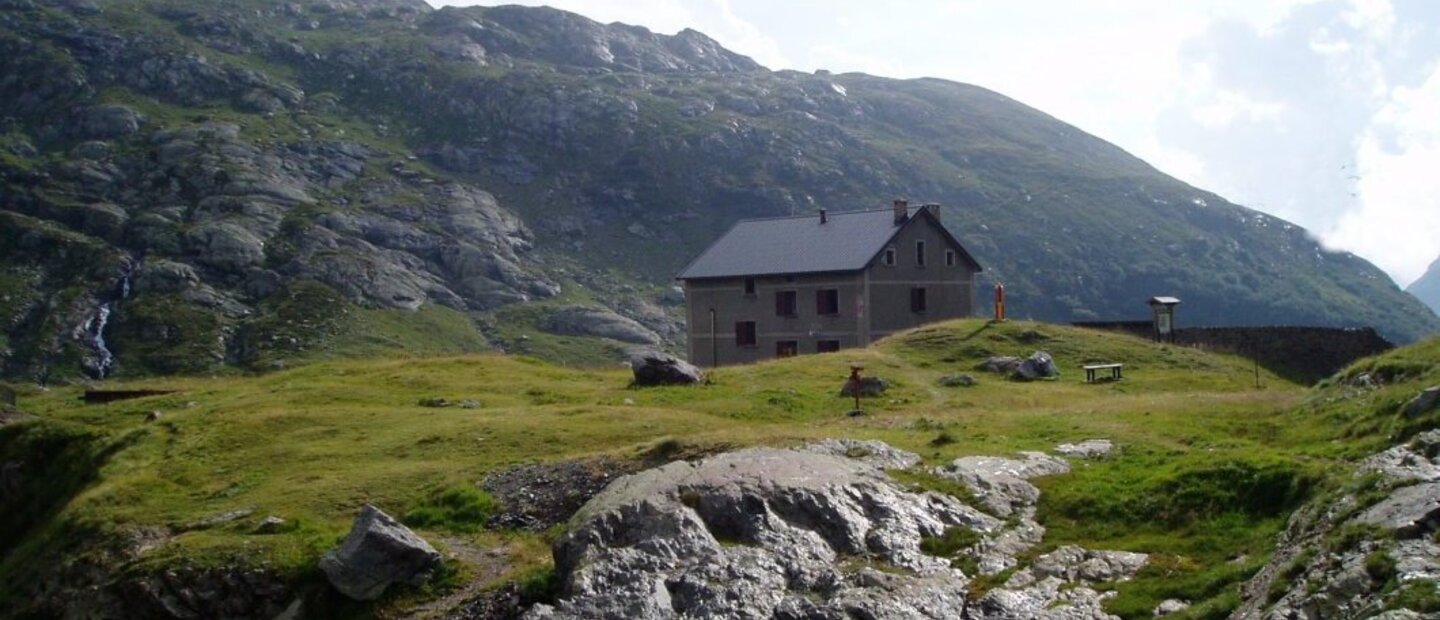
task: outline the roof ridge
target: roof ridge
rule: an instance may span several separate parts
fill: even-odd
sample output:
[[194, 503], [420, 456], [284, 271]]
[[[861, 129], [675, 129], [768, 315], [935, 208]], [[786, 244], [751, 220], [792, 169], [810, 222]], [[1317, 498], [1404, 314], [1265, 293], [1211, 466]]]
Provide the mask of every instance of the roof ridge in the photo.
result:
[[[748, 218], [737, 220], [736, 223], [753, 222], [772, 221], [792, 219], [806, 219], [818, 217], [813, 211], [812, 213], [801, 215], [778, 216], [755, 218]], [[882, 208], [864, 209], [841, 211], [833, 211], [826, 209], [827, 216], [847, 215], [858, 214], [882, 212], [890, 212], [894, 209], [888, 207]]]

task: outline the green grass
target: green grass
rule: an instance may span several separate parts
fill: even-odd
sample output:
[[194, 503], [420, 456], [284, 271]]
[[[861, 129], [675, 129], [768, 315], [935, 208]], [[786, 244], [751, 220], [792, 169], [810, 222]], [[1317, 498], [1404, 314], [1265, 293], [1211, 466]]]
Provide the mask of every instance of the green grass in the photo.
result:
[[[41, 419], [3, 429], [4, 446], [18, 447], [53, 432], [75, 437], [76, 463], [92, 464], [56, 502], [46, 523], [13, 525], [27, 537], [0, 567], [0, 597], [45, 567], [38, 550], [58, 548], [78, 531], [103, 536], [144, 526], [164, 526], [180, 532], [124, 570], [159, 570], [170, 563], [250, 562], [313, 580], [317, 556], [343, 537], [358, 507], [367, 501], [409, 521], [429, 540], [458, 535], [476, 545], [509, 545], [518, 549], [506, 578], [522, 577], [541, 597], [549, 560], [544, 536], [479, 528], [494, 506], [473, 484], [487, 473], [510, 465], [609, 454], [628, 458], [715, 446], [792, 445], [823, 436], [879, 439], [920, 454], [933, 466], [960, 456], [1052, 449], [1055, 444], [1100, 437], [1115, 440], [1121, 451], [1110, 458], [1076, 462], [1074, 472], [1037, 481], [1044, 492], [1038, 517], [1049, 530], [1043, 548], [1067, 544], [1150, 552], [1169, 559], [1116, 588], [1110, 608], [1126, 618], [1141, 617], [1162, 598], [1190, 598], [1199, 609], [1226, 610], [1236, 603], [1235, 585], [1261, 565], [1290, 511], [1322, 485], [1350, 453], [1345, 426], [1315, 423], [1349, 401], [1315, 405], [1317, 394], [1269, 375], [1257, 391], [1249, 362], [1238, 358], [1158, 345], [1136, 338], [1050, 325], [966, 320], [909, 331], [869, 348], [716, 369], [709, 385], [637, 389], [624, 369], [565, 368], [523, 357], [493, 355], [328, 361], [252, 377], [154, 378], [110, 385], [178, 389], [182, 393], [98, 406], [78, 404], [78, 386], [26, 392], [21, 404]], [[1024, 384], [983, 377], [980, 385], [962, 392], [935, 387], [936, 377], [972, 368], [988, 354], [1028, 354], [1037, 348], [1050, 351], [1067, 374], [1060, 381]], [[850, 400], [835, 396], [853, 361], [892, 383], [884, 397], [866, 401], [867, 417], [847, 418]], [[1084, 385], [1077, 366], [1100, 359], [1127, 363], [1127, 379], [1106, 385]], [[904, 485], [968, 498], [967, 491], [913, 471], [896, 475]], [[189, 531], [182, 526], [237, 508], [254, 508], [253, 516], [225, 526]], [[254, 536], [253, 525], [269, 514], [296, 523], [291, 531]], [[420, 398], [476, 399], [478, 409], [420, 407]], [[151, 409], [164, 413], [160, 423], [143, 422]]]

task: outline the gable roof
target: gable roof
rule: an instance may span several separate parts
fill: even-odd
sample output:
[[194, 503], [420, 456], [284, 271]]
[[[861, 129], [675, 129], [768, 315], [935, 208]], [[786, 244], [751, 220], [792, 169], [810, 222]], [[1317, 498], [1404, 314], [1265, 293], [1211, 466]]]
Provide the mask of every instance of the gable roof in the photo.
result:
[[822, 224], [817, 214], [740, 221], [685, 267], [676, 277], [681, 280], [726, 277], [853, 271], [864, 269], [891, 241], [904, 228], [923, 217], [928, 218], [959, 251], [960, 257], [977, 270], [983, 269], [943, 225], [929, 207], [921, 207], [901, 225], [895, 225], [892, 208], [827, 213], [827, 222]]

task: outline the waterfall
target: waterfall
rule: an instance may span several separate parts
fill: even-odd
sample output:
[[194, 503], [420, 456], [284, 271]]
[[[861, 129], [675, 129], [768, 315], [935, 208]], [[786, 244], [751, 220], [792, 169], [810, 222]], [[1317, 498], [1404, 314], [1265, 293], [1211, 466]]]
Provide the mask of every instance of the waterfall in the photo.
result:
[[104, 379], [112, 370], [115, 359], [105, 340], [105, 332], [115, 306], [129, 297], [131, 290], [131, 282], [134, 272], [139, 268], [139, 262], [127, 257], [118, 280], [110, 292], [101, 299], [98, 305], [77, 331], [76, 335], [90, 350], [90, 354], [86, 356], [82, 362], [83, 370], [94, 379]]

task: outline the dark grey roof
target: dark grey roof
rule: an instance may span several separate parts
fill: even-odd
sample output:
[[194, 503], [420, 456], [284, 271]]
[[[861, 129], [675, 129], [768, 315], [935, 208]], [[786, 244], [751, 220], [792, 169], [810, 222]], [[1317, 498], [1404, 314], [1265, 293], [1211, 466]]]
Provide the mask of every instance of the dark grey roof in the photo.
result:
[[[677, 275], [678, 279], [688, 279], [846, 271], [855, 271], [865, 268], [903, 227], [894, 223], [893, 209], [830, 212], [822, 225], [818, 214], [778, 218], [743, 220], [736, 224]], [[945, 231], [965, 259], [979, 269], [978, 263]], [[928, 212], [922, 206], [906, 223]], [[938, 219], [932, 220], [944, 230]]]

